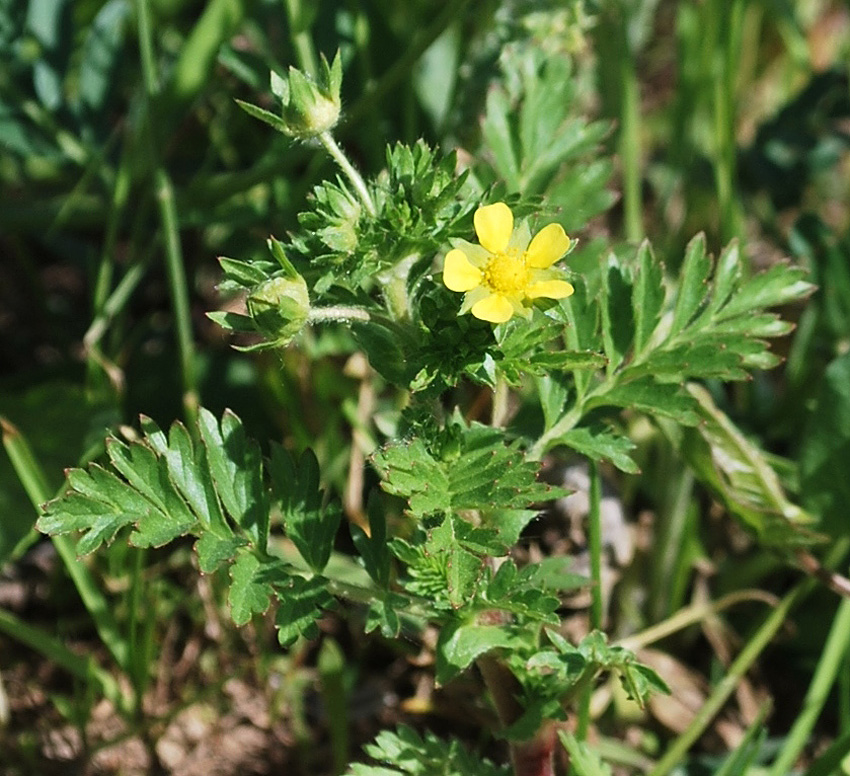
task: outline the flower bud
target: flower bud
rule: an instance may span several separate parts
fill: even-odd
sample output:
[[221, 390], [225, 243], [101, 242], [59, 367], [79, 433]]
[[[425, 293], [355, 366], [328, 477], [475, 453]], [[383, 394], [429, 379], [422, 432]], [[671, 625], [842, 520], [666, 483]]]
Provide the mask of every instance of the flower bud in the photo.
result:
[[306, 282], [299, 274], [292, 277], [275, 277], [261, 284], [247, 298], [247, 309], [255, 324], [262, 334], [279, 346], [287, 345], [301, 330], [307, 322], [310, 311], [310, 301]]
[[271, 72], [271, 90], [281, 101], [281, 116], [237, 99], [238, 104], [251, 115], [263, 121], [288, 136], [304, 139], [317, 136], [333, 128], [339, 120], [341, 108], [340, 92], [342, 77], [342, 64], [338, 51], [331, 65], [322, 54], [317, 82], [291, 66], [286, 77]]

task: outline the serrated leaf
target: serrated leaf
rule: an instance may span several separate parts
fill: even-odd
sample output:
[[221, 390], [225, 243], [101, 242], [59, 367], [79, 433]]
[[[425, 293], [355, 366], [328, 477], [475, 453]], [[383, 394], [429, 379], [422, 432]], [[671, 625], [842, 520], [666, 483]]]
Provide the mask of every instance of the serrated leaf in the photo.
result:
[[347, 772], [347, 776], [433, 776], [437, 773], [441, 776], [510, 776], [511, 770], [506, 766], [498, 766], [467, 751], [459, 741], [452, 739], [442, 740], [427, 731], [422, 738], [412, 727], [401, 725], [395, 731], [385, 730], [378, 734], [374, 742], [366, 745], [365, 750], [370, 757], [388, 767], [375, 766], [358, 763], [352, 764]]
[[401, 623], [397, 610], [403, 610], [407, 601], [402, 597], [391, 593], [385, 598], [376, 599], [370, 602], [367, 612], [364, 630], [367, 634], [379, 628], [384, 638], [397, 638], [401, 628]]
[[329, 560], [341, 517], [341, 512], [337, 505], [323, 505], [323, 494], [319, 487], [319, 469], [318, 460], [311, 449], [305, 450], [296, 464], [289, 452], [279, 445], [273, 444], [271, 450], [270, 470], [275, 495], [281, 504], [282, 518], [287, 533], [311, 569], [317, 574], [323, 571]]
[[562, 592], [574, 590], [586, 587], [590, 584], [590, 580], [585, 576], [574, 572], [572, 559], [567, 557], [551, 557], [524, 566], [520, 575], [520, 579], [527, 584], [549, 590], [556, 590]]
[[278, 629], [278, 641], [283, 646], [287, 646], [300, 637], [314, 640], [318, 635], [318, 620], [324, 610], [331, 609], [336, 602], [327, 589], [327, 581], [319, 576], [309, 580], [293, 574], [284, 585], [275, 585], [279, 604], [275, 620], [275, 624]]
[[519, 166], [517, 162], [511, 128], [508, 119], [510, 108], [508, 99], [502, 91], [497, 89], [491, 89], [487, 95], [485, 117], [482, 123], [482, 134], [485, 142], [493, 154], [495, 167], [511, 191], [516, 191], [520, 189]]
[[472, 664], [477, 658], [486, 653], [499, 648], [510, 649], [523, 643], [522, 639], [510, 631], [507, 627], [491, 625], [465, 624], [455, 622], [443, 627], [436, 649], [436, 681], [440, 684], [444, 684]]
[[634, 272], [632, 301], [634, 324], [634, 351], [639, 354], [647, 344], [659, 321], [665, 298], [665, 289], [663, 283], [663, 266], [654, 256], [649, 241], [644, 241], [639, 248]]
[[359, 526], [351, 521], [350, 530], [355, 547], [363, 560], [364, 567], [372, 579], [382, 588], [386, 588], [389, 584], [390, 564], [391, 557], [388, 544], [386, 531], [387, 527], [384, 509], [377, 495], [371, 495], [367, 505], [370, 533], [368, 534]]
[[760, 449], [745, 437], [726, 415], [716, 406], [708, 391], [696, 385], [688, 385], [688, 391], [696, 400], [700, 421], [697, 427], [686, 432], [681, 450], [699, 478], [710, 487], [727, 508], [766, 545], [788, 549], [810, 545], [820, 539], [807, 528], [813, 523], [813, 517], [788, 499], [775, 472]]
[[704, 234], [700, 233], [689, 242], [681, 271], [671, 327], [671, 331], [674, 335], [687, 326], [700, 310], [706, 298], [708, 291], [708, 279], [711, 269], [711, 261], [706, 252], [706, 243]]
[[594, 460], [602, 461], [606, 460], [612, 462], [619, 470], [635, 475], [641, 471], [629, 454], [635, 448], [635, 444], [626, 436], [616, 434], [601, 426], [576, 427], [552, 440], [547, 450], [561, 443]]
[[806, 297], [814, 291], [815, 287], [804, 279], [807, 274], [803, 269], [784, 264], [775, 264], [767, 270], [754, 276], [745, 282], [718, 314], [721, 319], [727, 318], [748, 313], [754, 310], [777, 306]]
[[609, 260], [609, 264], [603, 281], [600, 307], [602, 324], [602, 339], [610, 370], [616, 369], [622, 362], [633, 342], [632, 297], [632, 289], [613, 255]]
[[261, 564], [255, 555], [249, 552], [243, 552], [231, 566], [230, 571], [231, 583], [228, 598], [234, 623], [241, 626], [247, 623], [255, 613], [262, 614], [270, 607], [273, 590], [271, 584], [261, 579], [259, 575]]
[[388, 446], [374, 456], [374, 463], [382, 475], [382, 486], [386, 491], [409, 499], [410, 513], [419, 517], [436, 513], [448, 514], [459, 510], [520, 508], [562, 495], [561, 491], [537, 481], [536, 476], [540, 464], [526, 460], [517, 442], [507, 446], [500, 430], [474, 423], [462, 429], [459, 453], [444, 459], [435, 457], [420, 438]]
[[205, 574], [213, 573], [226, 561], [231, 560], [235, 555], [239, 547], [244, 546], [246, 541], [234, 536], [223, 539], [208, 531], [203, 533], [201, 537], [195, 544], [195, 548], [198, 558], [198, 563], [200, 571]]
[[430, 554], [442, 560], [445, 571], [445, 580], [448, 599], [452, 606], [457, 608], [469, 600], [475, 589], [483, 568], [483, 560], [465, 548], [459, 538], [464, 524], [462, 519], [447, 515], [441, 525], [429, 532], [427, 544], [427, 549]]
[[636, 409], [652, 415], [671, 418], [688, 427], [694, 425], [699, 421], [694, 398], [683, 391], [680, 386], [669, 383], [659, 383], [650, 378], [641, 378], [630, 382], [617, 385], [610, 390], [589, 400], [587, 404], [588, 409], [599, 406], [613, 406]]
[[262, 478], [262, 458], [259, 447], [253, 440], [248, 440], [241, 422], [231, 410], [225, 410], [220, 424], [208, 410], [200, 408], [198, 421], [201, 437], [204, 442], [209, 469], [217, 494], [226, 510], [253, 541], [258, 549], [264, 552], [267, 546], [269, 526], [269, 511], [268, 496]]

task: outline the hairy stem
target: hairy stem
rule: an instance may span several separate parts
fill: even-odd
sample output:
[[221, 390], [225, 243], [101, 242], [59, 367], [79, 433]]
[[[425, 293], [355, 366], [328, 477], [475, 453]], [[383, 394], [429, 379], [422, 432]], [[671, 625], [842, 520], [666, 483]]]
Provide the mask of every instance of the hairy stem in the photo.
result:
[[376, 208], [363, 178], [346, 156], [329, 131], [325, 131], [318, 135], [319, 140], [349, 180], [357, 193], [363, 205], [370, 216], [376, 217]]

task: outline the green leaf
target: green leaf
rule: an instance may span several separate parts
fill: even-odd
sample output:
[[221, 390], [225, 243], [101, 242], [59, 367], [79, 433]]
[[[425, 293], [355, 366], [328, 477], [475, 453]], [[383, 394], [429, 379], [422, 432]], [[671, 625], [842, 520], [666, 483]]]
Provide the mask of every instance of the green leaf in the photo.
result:
[[224, 562], [233, 559], [238, 549], [246, 544], [245, 540], [232, 534], [228, 537], [221, 538], [211, 531], [202, 533], [201, 538], [194, 544], [198, 559], [199, 570], [204, 574], [210, 574], [217, 570]]
[[255, 105], [236, 99], [236, 103], [247, 113], [253, 117], [262, 121], [278, 131], [288, 136], [291, 134], [288, 124], [284, 119], [276, 114], [270, 112]]
[[835, 359], [828, 367], [814, 407], [805, 428], [800, 459], [801, 490], [806, 508], [821, 517], [823, 529], [835, 537], [846, 535], [850, 526], [847, 514], [847, 506], [850, 502], [850, 478], [848, 470], [850, 459], [850, 353]]
[[543, 622], [555, 625], [560, 621], [555, 611], [560, 607], [560, 600], [546, 592], [547, 582], [555, 582], [556, 573], [549, 574], [535, 563], [526, 567], [520, 572], [513, 561], [509, 559], [500, 565], [498, 570], [487, 583], [484, 596], [490, 608], [513, 613], [519, 621]]
[[636, 446], [627, 436], [619, 435], [599, 425], [588, 427], [577, 427], [554, 439], [548, 447], [550, 449], [558, 444], [562, 444], [594, 460], [602, 461], [607, 460], [622, 471], [632, 474], [640, 473], [639, 467], [629, 454]]
[[738, 315], [750, 314], [754, 310], [777, 306], [806, 297], [814, 291], [815, 287], [803, 279], [807, 274], [805, 270], [784, 264], [775, 264], [767, 270], [752, 277], [742, 285], [734, 296], [718, 313], [720, 320]]
[[369, 499], [367, 506], [370, 531], [369, 535], [360, 527], [351, 521], [350, 530], [355, 547], [363, 560], [364, 565], [370, 577], [382, 588], [387, 588], [389, 583], [390, 565], [391, 556], [387, 541], [387, 528], [384, 508], [376, 494], [372, 494]]
[[493, 155], [494, 165], [500, 176], [504, 179], [509, 190], [514, 191], [520, 191], [520, 182], [519, 167], [514, 149], [511, 127], [508, 121], [508, 116], [511, 109], [508, 98], [501, 90], [491, 89], [487, 95], [485, 116], [481, 126], [483, 138], [487, 146]]
[[311, 449], [305, 450], [296, 465], [288, 451], [280, 445], [273, 443], [271, 449], [270, 471], [272, 478], [274, 494], [280, 502], [283, 522], [287, 533], [310, 568], [318, 574], [323, 571], [329, 560], [341, 517], [341, 511], [337, 505], [322, 506], [323, 495], [319, 487], [319, 462]]
[[648, 377], [616, 385], [610, 390], [587, 401], [587, 409], [600, 406], [615, 406], [640, 410], [654, 416], [669, 417], [686, 426], [695, 425], [699, 420], [696, 410], [696, 401], [678, 386], [670, 383], [659, 383]]
[[708, 279], [711, 268], [711, 260], [706, 251], [706, 243], [704, 234], [700, 233], [690, 241], [686, 249], [685, 257], [681, 271], [671, 327], [671, 332], [675, 334], [682, 330], [692, 321], [699, 311], [705, 300], [708, 292]]
[[404, 597], [391, 593], [384, 598], [376, 599], [370, 602], [366, 617], [365, 632], [370, 633], [378, 628], [385, 638], [393, 639], [398, 637], [401, 627], [401, 622], [397, 612], [404, 609], [406, 602]]
[[208, 410], [201, 408], [199, 412], [199, 428], [205, 447], [209, 470], [217, 493], [224, 507], [241, 528], [245, 531], [259, 550], [265, 552], [267, 546], [269, 527], [269, 511], [268, 496], [262, 480], [262, 456], [257, 442], [247, 439], [242, 423], [232, 411], [225, 410], [220, 424]]
[[418, 517], [437, 513], [446, 514], [466, 509], [489, 510], [526, 507], [533, 503], [559, 497], [563, 491], [537, 481], [536, 476], [540, 464], [526, 460], [519, 448], [519, 441], [506, 446], [503, 432], [474, 422], [470, 427], [460, 427], [460, 447], [456, 454], [443, 459], [431, 453], [423, 439], [417, 438], [388, 446], [374, 456], [373, 460], [383, 479], [382, 486], [387, 492], [407, 498], [411, 514]]
[[510, 649], [524, 642], [505, 626], [469, 624], [453, 622], [443, 628], [436, 648], [436, 681], [440, 684], [444, 684], [466, 668], [482, 655], [499, 648]]
[[223, 311], [212, 311], [206, 313], [206, 317], [214, 322], [227, 331], [232, 331], [242, 333], [257, 333], [257, 329], [251, 317], [236, 313]]
[[234, 623], [241, 626], [247, 623], [255, 613], [262, 614], [270, 607], [273, 590], [271, 585], [260, 577], [261, 562], [251, 552], [242, 552], [230, 568], [231, 585], [228, 598]]
[[412, 727], [401, 725], [394, 731], [385, 730], [378, 735], [373, 743], [366, 745], [365, 750], [370, 757], [388, 767], [356, 763], [351, 765], [345, 776], [444, 776], [510, 776], [512, 772], [508, 766], [498, 766], [467, 751], [458, 740], [441, 740], [428, 731], [422, 738]]
[[483, 568], [483, 560], [465, 547], [461, 538], [465, 524], [462, 519], [447, 515], [441, 525], [428, 533], [427, 551], [436, 558], [441, 560], [445, 571], [446, 590], [450, 604], [456, 609], [469, 600], [475, 589]]
[[686, 431], [680, 450], [701, 481], [708, 485], [727, 508], [767, 546], [789, 549], [810, 545], [820, 538], [807, 528], [813, 523], [813, 517], [787, 498], [775, 470], [771, 467], [762, 451], [742, 434], [729, 418], [716, 406], [710, 394], [698, 385], [688, 385], [688, 391], [696, 400], [700, 423], [694, 428]]
[[632, 314], [632, 290], [613, 254], [609, 259], [608, 269], [603, 282], [600, 307], [602, 324], [602, 336], [605, 352], [609, 362], [609, 369], [613, 370], [621, 364], [632, 344], [634, 332]]
[[634, 274], [632, 300], [634, 323], [634, 351], [639, 354], [647, 344], [659, 321], [665, 298], [665, 291], [663, 283], [663, 266], [654, 256], [649, 241], [643, 241], [638, 252]]
[[319, 634], [317, 622], [323, 611], [332, 608], [336, 602], [327, 589], [327, 581], [319, 576], [309, 580], [293, 574], [284, 585], [276, 585], [276, 591], [279, 601], [275, 624], [278, 629], [278, 641], [283, 646], [288, 646], [300, 637], [314, 640]]

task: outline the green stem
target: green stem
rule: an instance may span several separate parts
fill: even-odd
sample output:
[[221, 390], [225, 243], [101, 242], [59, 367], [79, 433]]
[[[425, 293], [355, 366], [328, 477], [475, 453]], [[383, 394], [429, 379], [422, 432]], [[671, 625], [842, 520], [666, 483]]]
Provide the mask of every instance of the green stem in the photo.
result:
[[372, 317], [368, 311], [363, 308], [351, 306], [339, 305], [325, 307], [311, 308], [309, 314], [309, 323], [315, 323], [333, 321], [341, 321], [345, 322], [353, 320], [365, 322], [372, 320]]
[[621, 6], [618, 15], [619, 34], [621, 43], [621, 50], [618, 58], [621, 89], [619, 152], [622, 166], [624, 222], [626, 237], [629, 241], [638, 242], [644, 238], [642, 193], [640, 88], [635, 63], [635, 54], [630, 44], [627, 25], [628, 21], [626, 10]]
[[790, 772], [800, 753], [809, 740], [811, 733], [837, 677], [842, 662], [850, 647], [850, 599], [842, 599], [802, 707], [780, 751], [769, 772], [769, 776], [783, 776]]
[[589, 498], [588, 531], [588, 539], [590, 558], [591, 582], [591, 600], [590, 619], [591, 629], [601, 630], [603, 626], [603, 616], [604, 610], [601, 574], [602, 558], [601, 494], [601, 480], [598, 464], [595, 460], [588, 459], [590, 483]]
[[[589, 506], [587, 534], [591, 576], [590, 585], [591, 596], [590, 617], [590, 626], [592, 630], [601, 630], [603, 625], [604, 608], [601, 573], [602, 563], [601, 490], [601, 480], [597, 461], [589, 459]], [[576, 737], [580, 740], [586, 739], [590, 723], [590, 709], [593, 686], [588, 682], [581, 693], [578, 714]]]
[[666, 776], [677, 766], [690, 748], [703, 733], [734, 691], [742, 678], [771, 641], [783, 624], [790, 610], [804, 595], [812, 584], [808, 579], [799, 584], [779, 602], [733, 662], [724, 678], [719, 682], [686, 729], [674, 742], [647, 776]]
[[155, 193], [159, 211], [166, 255], [166, 266], [176, 325], [178, 347], [183, 385], [183, 403], [187, 421], [193, 426], [197, 416], [199, 402], [197, 392], [190, 310], [185, 270], [181, 247], [174, 192], [170, 177], [160, 161], [155, 134], [155, 112], [159, 88], [154, 62], [152, 35], [148, 5], [148, 0], [136, 0], [143, 81], [148, 98], [148, 109], [146, 119], [146, 130], [149, 157], [153, 160]]
[[363, 205], [370, 216], [376, 217], [376, 210], [374, 204], [365, 182], [361, 175], [351, 163], [329, 132], [325, 131], [318, 136], [319, 140], [349, 180], [357, 193]]
[[315, 80], [318, 69], [318, 60], [313, 42], [309, 32], [311, 12], [305, 6], [303, 0], [285, 0], [284, 4], [286, 10], [292, 44], [299, 68]]
[[735, 188], [737, 152], [735, 130], [736, 83], [741, 42], [742, 19], [744, 8], [743, 0], [716, 0], [715, 4], [705, 6], [720, 26], [715, 43], [715, 69], [713, 81], [712, 101], [714, 124], [714, 136], [716, 144], [714, 165], [716, 186], [721, 218], [721, 231], [724, 241], [737, 237], [742, 237], [741, 222]]

